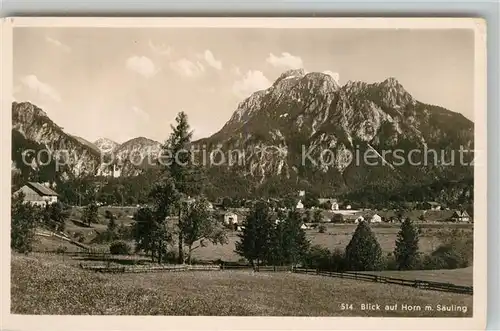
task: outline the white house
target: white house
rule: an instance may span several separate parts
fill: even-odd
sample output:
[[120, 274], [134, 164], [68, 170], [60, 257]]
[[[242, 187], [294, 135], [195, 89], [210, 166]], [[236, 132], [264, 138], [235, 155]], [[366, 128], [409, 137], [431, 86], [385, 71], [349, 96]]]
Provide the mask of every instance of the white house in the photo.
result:
[[309, 225], [308, 227], [305, 223], [303, 224], [302, 224], [300, 228], [304, 230], [309, 229]]
[[224, 223], [227, 225], [231, 225], [229, 224], [235, 225], [233, 224], [238, 224], [238, 215], [232, 212], [228, 212], [224, 214]]
[[318, 200], [320, 204], [330, 204], [330, 210], [334, 211], [339, 210], [339, 204], [337, 200], [338, 199], [328, 198], [319, 198]]
[[365, 220], [363, 216], [359, 216], [359, 217], [355, 219], [354, 223], [357, 224], [364, 221]]
[[305, 197], [305, 190], [300, 190], [299, 193], [299, 197]]
[[303, 209], [304, 207], [304, 206], [301, 200], [300, 199], [296, 206], [296, 209]]
[[371, 223], [380, 223], [382, 222], [382, 218], [377, 214], [375, 214], [371, 217], [370, 222]]
[[465, 211], [456, 210], [451, 217], [452, 221], [457, 222], [468, 222], [470, 221], [470, 217], [468, 213], [464, 210]]
[[37, 205], [43, 205], [56, 203], [58, 200], [58, 194], [47, 186], [40, 183], [32, 182], [29, 182], [13, 194], [16, 195], [20, 193], [24, 193], [24, 202], [28, 202]]

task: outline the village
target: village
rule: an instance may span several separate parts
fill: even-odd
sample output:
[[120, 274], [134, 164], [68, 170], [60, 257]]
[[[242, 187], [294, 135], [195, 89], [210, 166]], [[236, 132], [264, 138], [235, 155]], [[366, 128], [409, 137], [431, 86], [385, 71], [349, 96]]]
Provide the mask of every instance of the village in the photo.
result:
[[[306, 209], [303, 201], [306, 196], [306, 191], [302, 190], [297, 193], [296, 204], [292, 207], [303, 214], [304, 222], [300, 227], [305, 230], [317, 227], [317, 223], [348, 224], [357, 224], [363, 220], [374, 224], [390, 224], [403, 222], [403, 218], [410, 217], [416, 223], [473, 223], [472, 219], [466, 210], [443, 208], [439, 203], [430, 201], [418, 204], [421, 209], [417, 209], [401, 211], [395, 210], [387, 210], [353, 209], [351, 204], [340, 202], [334, 198], [318, 198], [316, 205]], [[247, 215], [255, 201], [247, 201], [247, 207], [229, 207], [222, 198], [215, 202], [209, 202], [209, 209], [221, 219], [227, 227], [240, 232]], [[15, 195], [21, 192], [25, 195], [25, 201], [33, 204], [42, 206], [58, 202], [59, 194], [52, 189], [48, 183], [29, 182], [13, 194]], [[267, 199], [266, 202], [272, 206], [278, 212], [286, 212], [291, 208], [283, 207], [283, 200], [277, 199]], [[105, 206], [97, 204], [102, 208], [113, 207], [137, 208], [141, 206]], [[275, 222], [281, 222], [279, 218]]]

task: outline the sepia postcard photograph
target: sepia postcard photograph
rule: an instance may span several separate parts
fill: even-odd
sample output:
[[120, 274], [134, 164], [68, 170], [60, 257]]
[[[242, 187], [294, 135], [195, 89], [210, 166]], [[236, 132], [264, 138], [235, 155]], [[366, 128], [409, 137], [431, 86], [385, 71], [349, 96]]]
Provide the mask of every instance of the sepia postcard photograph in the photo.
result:
[[486, 322], [486, 22], [480, 19], [456, 18], [6, 18], [2, 24], [2, 220], [2, 325], [7, 329], [226, 329], [483, 329]]

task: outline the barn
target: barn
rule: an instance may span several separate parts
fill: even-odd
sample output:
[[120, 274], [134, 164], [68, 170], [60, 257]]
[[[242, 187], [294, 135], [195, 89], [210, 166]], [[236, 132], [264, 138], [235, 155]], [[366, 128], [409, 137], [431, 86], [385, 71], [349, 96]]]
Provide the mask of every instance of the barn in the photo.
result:
[[37, 205], [43, 205], [56, 203], [58, 200], [58, 194], [54, 191], [45, 185], [40, 183], [34, 182], [29, 182], [13, 194], [15, 195], [22, 193], [20, 192], [24, 193], [24, 201]]

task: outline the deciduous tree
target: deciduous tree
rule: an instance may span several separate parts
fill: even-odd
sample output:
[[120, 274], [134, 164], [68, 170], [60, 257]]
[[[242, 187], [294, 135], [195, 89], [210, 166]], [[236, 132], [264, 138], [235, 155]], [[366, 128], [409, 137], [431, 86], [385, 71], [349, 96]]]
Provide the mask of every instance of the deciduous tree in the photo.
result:
[[98, 208], [96, 204], [92, 202], [85, 207], [83, 211], [82, 220], [90, 227], [92, 223], [96, 223], [98, 219]]
[[167, 243], [171, 241], [171, 237], [167, 230], [165, 219], [160, 217], [149, 207], [143, 207], [138, 209], [134, 217], [135, 221], [133, 231], [137, 250], [142, 250], [146, 253], [150, 253], [153, 261], [157, 258], [158, 263], [162, 263], [162, 256], [166, 253]]
[[199, 247], [204, 247], [207, 241], [213, 244], [227, 244], [227, 237], [222, 223], [215, 218], [208, 209], [208, 200], [201, 198], [190, 205], [186, 214], [183, 220], [180, 224], [180, 229], [183, 233], [184, 244], [188, 249], [187, 262], [191, 263], [192, 252]]
[[40, 210], [29, 203], [24, 202], [24, 193], [19, 193], [12, 197], [11, 202], [11, 248], [15, 251], [22, 253], [27, 253], [32, 251], [35, 234], [35, 230], [40, 220]]

